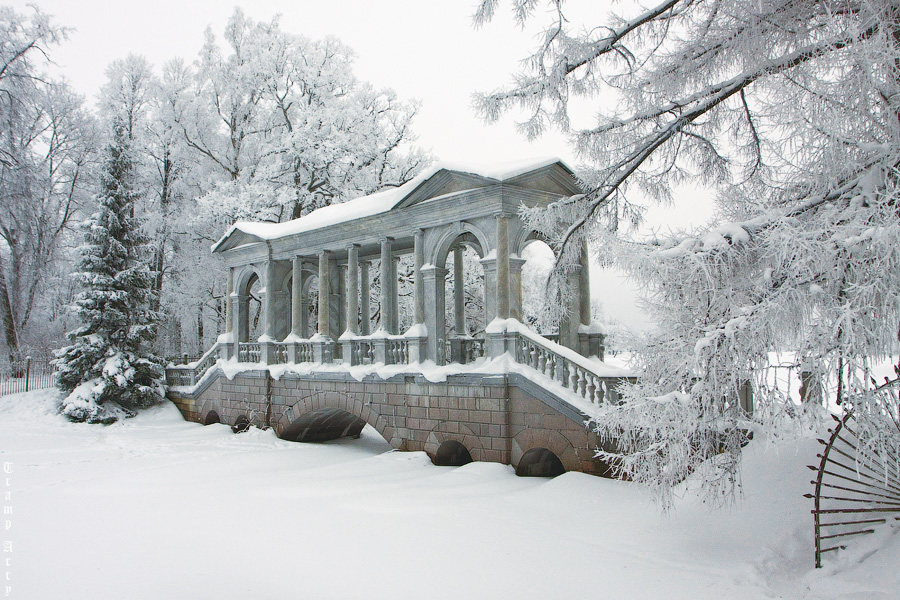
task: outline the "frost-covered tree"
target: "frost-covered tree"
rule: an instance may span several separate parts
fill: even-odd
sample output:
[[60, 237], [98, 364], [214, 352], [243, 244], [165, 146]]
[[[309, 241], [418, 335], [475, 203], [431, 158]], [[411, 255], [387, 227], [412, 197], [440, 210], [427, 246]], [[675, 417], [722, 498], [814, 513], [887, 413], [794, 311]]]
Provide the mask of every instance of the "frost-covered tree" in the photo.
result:
[[[621, 6], [628, 13], [584, 25], [566, 14], [584, 6], [548, 1], [552, 21], [513, 87], [477, 97], [478, 106], [490, 121], [514, 106], [528, 111], [521, 129], [533, 137], [552, 124], [569, 132], [578, 156], [585, 161], [584, 179], [589, 193], [528, 214], [532, 223], [554, 241], [564, 256], [558, 270], [575, 257], [583, 239], [602, 240], [603, 255], [640, 280], [661, 326], [640, 354], [641, 383], [628, 389], [622, 405], [609, 408], [595, 421], [602, 436], [618, 443], [616, 452], [604, 454], [628, 477], [652, 485], [667, 504], [673, 486], [696, 470], [712, 498], [732, 498], [739, 471], [739, 453], [746, 429], [761, 425], [770, 432], [779, 415], [798, 414], [796, 403], [772, 383], [770, 352], [796, 350], [796, 367], [829, 386], [832, 400], [849, 402], [870, 386], [871, 363], [896, 349], [900, 300], [900, 229], [897, 186], [900, 161], [900, 8], [894, 0], [666, 0], [648, 8]], [[623, 223], [639, 221], [642, 198], [682, 203], [672, 192], [687, 181], [718, 189], [719, 222], [707, 230], [637, 242], [617, 236]], [[517, 17], [524, 23], [542, 3], [514, 0]], [[572, 114], [573, 105], [594, 107], [599, 119], [587, 125]], [[499, 1], [483, 0], [476, 19], [489, 19]], [[740, 408], [749, 386], [755, 394], [753, 417]]]
[[415, 103], [401, 102], [391, 90], [377, 90], [353, 77], [351, 50], [335, 39], [313, 40], [281, 30], [278, 20], [257, 23], [236, 9], [220, 39], [210, 31], [194, 65], [185, 67], [172, 62], [161, 77], [167, 111], [162, 120], [174, 123], [173, 149], [179, 161], [178, 179], [186, 197], [170, 234], [180, 250], [169, 271], [180, 283], [162, 296], [183, 314], [182, 320], [196, 325], [196, 349], [203, 349], [216, 336], [215, 326], [222, 323], [225, 286], [220, 257], [209, 255], [208, 248], [234, 220], [283, 221], [303, 215], [314, 209], [407, 182], [431, 159], [412, 145], [411, 121], [416, 111]]
[[175, 115], [185, 141], [199, 161], [218, 175], [217, 184], [204, 195], [202, 205], [221, 222], [230, 223], [238, 219], [281, 221], [299, 217], [320, 206], [376, 191], [381, 187], [402, 185], [431, 160], [419, 150], [406, 147], [412, 139], [410, 124], [416, 113], [416, 104], [399, 101], [392, 90], [378, 90], [355, 79], [352, 70], [353, 51], [332, 37], [316, 41], [282, 31], [277, 18], [267, 23], [254, 21], [236, 9], [225, 30], [226, 55], [210, 30], [193, 73], [192, 93], [180, 106]]
[[23, 346], [28, 348], [28, 327], [41, 307], [41, 300], [52, 295], [52, 287], [47, 285], [58, 265], [61, 243], [66, 239], [70, 224], [89, 195], [90, 172], [94, 161], [94, 126], [79, 97], [63, 82], [55, 80], [46, 73], [50, 48], [65, 38], [66, 30], [54, 24], [50, 17], [35, 8], [30, 16], [24, 16], [7, 7], [0, 7], [0, 322], [9, 361], [19, 360]]
[[133, 163], [126, 124], [116, 122], [101, 183], [102, 191], [98, 199], [99, 210], [84, 223], [84, 244], [80, 247], [81, 258], [76, 275], [83, 288], [75, 304], [82, 325], [68, 334], [72, 344], [58, 351], [56, 363], [59, 370], [59, 387], [69, 395], [62, 402], [62, 413], [72, 420], [107, 423], [131, 414], [134, 409], [148, 406], [165, 399], [164, 366], [149, 351], [149, 343], [154, 335], [155, 319], [149, 308], [152, 294], [152, 278], [147, 263], [148, 248], [138, 220], [134, 217]]

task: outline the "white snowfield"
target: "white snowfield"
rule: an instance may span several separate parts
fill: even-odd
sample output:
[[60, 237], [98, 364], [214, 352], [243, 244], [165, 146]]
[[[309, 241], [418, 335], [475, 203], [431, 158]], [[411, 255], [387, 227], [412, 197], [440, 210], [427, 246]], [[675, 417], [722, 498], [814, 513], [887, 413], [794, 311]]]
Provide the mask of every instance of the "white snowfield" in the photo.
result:
[[633, 484], [571, 473], [552, 479], [517, 478], [509, 466], [476, 462], [463, 467], [434, 467], [424, 453], [394, 452], [368, 427], [361, 438], [317, 445], [279, 441], [271, 431], [254, 430], [235, 436], [227, 426], [185, 423], [173, 405], [167, 403], [109, 427], [69, 423], [56, 413], [57, 392], [45, 391], [0, 397], [0, 464], [8, 468], [0, 482], [5, 505], [0, 540], [12, 544], [2, 555], [0, 592], [20, 600], [170, 600], [303, 598], [389, 600], [404, 598], [459, 599], [752, 599], [775, 598], [886, 600], [900, 599], [900, 526], [886, 526], [826, 559], [826, 568], [813, 570], [811, 502], [804, 498], [818, 446], [812, 439], [772, 448], [757, 440], [747, 447], [743, 470], [744, 500], [734, 508], [710, 512], [685, 490], [673, 514], [663, 516]]

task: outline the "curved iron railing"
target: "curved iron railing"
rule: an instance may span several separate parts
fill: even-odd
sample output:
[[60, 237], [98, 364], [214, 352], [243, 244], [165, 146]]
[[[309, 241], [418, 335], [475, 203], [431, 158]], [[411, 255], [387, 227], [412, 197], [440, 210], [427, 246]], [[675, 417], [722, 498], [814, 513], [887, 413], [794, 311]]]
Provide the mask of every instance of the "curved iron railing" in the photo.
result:
[[895, 389], [900, 379], [894, 379], [873, 390], [874, 404], [866, 406], [867, 411], [851, 410], [841, 417], [832, 415], [836, 423], [830, 430], [829, 440], [818, 439], [825, 449], [817, 456], [820, 460], [819, 465], [808, 466], [818, 474], [810, 483], [814, 486], [814, 492], [803, 496], [814, 500], [815, 566], [821, 568], [823, 554], [847, 548], [846, 544], [856, 536], [874, 533], [874, 526], [900, 516], [900, 417]]

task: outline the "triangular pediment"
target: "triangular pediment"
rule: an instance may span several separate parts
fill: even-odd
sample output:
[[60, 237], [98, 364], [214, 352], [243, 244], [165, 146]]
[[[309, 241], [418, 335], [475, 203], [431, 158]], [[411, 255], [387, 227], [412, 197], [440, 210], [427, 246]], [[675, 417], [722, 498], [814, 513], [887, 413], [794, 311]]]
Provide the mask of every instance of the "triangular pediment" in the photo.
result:
[[395, 206], [392, 210], [403, 208], [434, 198], [449, 194], [481, 188], [499, 183], [494, 179], [464, 172], [442, 169], [424, 181], [410, 193], [406, 195], [402, 201]]
[[221, 252], [242, 246], [248, 244], [263, 241], [261, 237], [252, 234], [233, 226], [230, 231], [225, 234], [212, 248], [212, 252]]
[[572, 171], [563, 162], [554, 163], [504, 180], [504, 184], [538, 191], [542, 191], [565, 196], [571, 196], [585, 193]]

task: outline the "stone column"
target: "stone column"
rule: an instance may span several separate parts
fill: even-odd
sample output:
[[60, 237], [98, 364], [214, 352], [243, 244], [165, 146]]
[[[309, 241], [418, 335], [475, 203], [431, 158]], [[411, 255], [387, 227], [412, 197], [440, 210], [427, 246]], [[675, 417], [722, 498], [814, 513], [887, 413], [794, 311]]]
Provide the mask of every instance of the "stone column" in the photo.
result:
[[393, 320], [393, 296], [392, 275], [393, 269], [392, 246], [393, 238], [386, 237], [381, 240], [381, 297], [380, 301], [381, 319], [381, 327], [388, 333], [394, 333], [395, 328], [395, 324]]
[[334, 296], [336, 303], [335, 307], [337, 315], [337, 319], [332, 328], [333, 333], [338, 336], [348, 329], [348, 320], [347, 288], [348, 268], [346, 265], [341, 265], [335, 269], [337, 285], [337, 290]]
[[566, 282], [568, 289], [568, 302], [560, 319], [559, 334], [559, 343], [580, 353], [579, 330], [581, 311], [581, 306], [579, 289], [582, 267], [576, 264], [566, 275]]
[[424, 284], [421, 271], [424, 263], [424, 231], [420, 229], [415, 232], [414, 239], [414, 285], [415, 307], [414, 324], [423, 324], [425, 312]]
[[221, 358], [228, 360], [237, 353], [237, 340], [234, 334], [234, 304], [236, 300], [236, 295], [234, 292], [234, 268], [229, 268], [227, 277], [226, 292], [225, 317], [225, 336], [227, 341], [220, 354]]
[[509, 313], [511, 318], [522, 321], [522, 268], [526, 262], [524, 259], [516, 257], [510, 257], [509, 261], [510, 269], [510, 275], [509, 279], [510, 283], [510, 308]]
[[318, 317], [318, 322], [317, 333], [327, 338], [331, 337], [329, 328], [330, 322], [330, 298], [331, 294], [330, 277], [330, 264], [331, 252], [322, 250], [319, 254], [319, 266]]
[[392, 304], [391, 302], [393, 328], [390, 332], [395, 335], [400, 334], [399, 286], [398, 278], [400, 257], [393, 257], [391, 269], [391, 290]]
[[497, 297], [497, 316], [502, 319], [509, 318], [510, 296], [510, 276], [509, 253], [508, 224], [508, 217], [505, 215], [501, 215], [496, 218], [497, 238], [497, 268], [496, 273], [497, 289], [496, 293]]
[[[309, 325], [310, 307], [310, 299], [306, 291], [301, 298], [301, 302], [300, 337], [304, 338], [308, 338], [310, 329]], [[307, 270], [307, 265], [312, 270], [312, 266], [305, 259], [302, 261], [301, 284], [301, 289], [306, 290], [310, 276]]]
[[318, 307], [318, 327], [317, 332], [320, 337], [312, 344], [314, 362], [323, 363], [328, 363], [332, 361], [333, 345], [331, 338], [331, 287], [330, 283], [332, 274], [331, 251], [324, 250], [319, 253], [319, 284]]
[[493, 258], [480, 259], [484, 274], [484, 280], [485, 296], [484, 300], [485, 320], [486, 325], [498, 316], [498, 307], [496, 291], [497, 287], [497, 260]]
[[456, 336], [464, 336], [467, 332], [465, 325], [465, 285], [463, 261], [464, 252], [462, 246], [457, 246], [453, 249], [454, 265], [454, 327]]
[[465, 284], [463, 262], [464, 253], [462, 246], [457, 245], [453, 250], [454, 267], [453, 272], [454, 328], [454, 335], [450, 341], [450, 362], [459, 363], [465, 363], [463, 338], [467, 335], [465, 312]]
[[359, 334], [362, 336], [368, 336], [371, 332], [370, 290], [369, 271], [370, 262], [364, 261], [359, 264], [360, 276], [360, 310], [361, 314]]
[[263, 308], [264, 316], [264, 334], [259, 338], [261, 355], [261, 361], [267, 364], [272, 364], [276, 363], [274, 346], [276, 329], [276, 297], [275, 274], [275, 262], [269, 258], [265, 265], [265, 294], [263, 300], [264, 304]]
[[348, 249], [347, 286], [346, 284], [347, 300], [346, 331], [356, 336], [359, 330], [358, 325], [359, 281], [359, 260], [358, 255], [360, 246], [356, 244], [351, 244]]
[[303, 259], [296, 255], [292, 260], [291, 306], [291, 330], [288, 338], [292, 342], [288, 347], [288, 352], [289, 362], [296, 363], [300, 363], [298, 339], [303, 337], [304, 325], [303, 313], [305, 308], [305, 304], [303, 296]]
[[230, 268], [228, 272], [226, 294], [226, 313], [225, 317], [226, 323], [226, 333], [232, 333], [234, 326], [233, 319], [234, 289], [234, 269]]
[[424, 230], [417, 230], [414, 235], [414, 298], [415, 302], [414, 323], [414, 334], [409, 336], [409, 363], [421, 362], [427, 359], [427, 326], [425, 326], [425, 296], [422, 269], [424, 262]]
[[291, 314], [291, 335], [295, 338], [303, 338], [302, 323], [302, 319], [304, 303], [303, 294], [303, 277], [302, 273], [303, 267], [303, 262], [301, 257], [297, 256], [292, 259]]
[[604, 356], [604, 344], [605, 336], [603, 328], [598, 324], [593, 324], [591, 309], [591, 301], [590, 278], [589, 272], [590, 264], [588, 249], [586, 242], [582, 242], [581, 255], [579, 260], [581, 268], [578, 279], [579, 315], [580, 326], [577, 334], [579, 341], [579, 352], [585, 356], [596, 356], [602, 360]]
[[274, 339], [276, 321], [275, 304], [276, 295], [275, 276], [275, 262], [272, 260], [267, 260], [265, 267], [265, 283], [264, 309], [264, 335]]
[[445, 280], [448, 270], [431, 265], [422, 269], [425, 300], [425, 323], [429, 334], [427, 339], [426, 350], [427, 358], [439, 365], [444, 364], [445, 360], [444, 352], [445, 318]]
[[236, 306], [234, 318], [235, 320], [235, 337], [238, 342], [249, 342], [249, 294], [238, 294], [234, 299]]
[[580, 262], [581, 268], [578, 282], [579, 284], [578, 289], [580, 313], [580, 323], [584, 325], [590, 325], [592, 321], [591, 310], [591, 297], [589, 267], [589, 263], [590, 265], [587, 243], [583, 241], [581, 245]]

